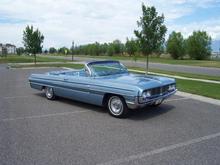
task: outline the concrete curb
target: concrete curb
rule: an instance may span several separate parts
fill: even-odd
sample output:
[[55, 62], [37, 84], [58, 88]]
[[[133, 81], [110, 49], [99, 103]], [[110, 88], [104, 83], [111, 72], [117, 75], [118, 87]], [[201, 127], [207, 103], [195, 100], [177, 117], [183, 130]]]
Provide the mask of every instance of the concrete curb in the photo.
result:
[[176, 95], [189, 98], [197, 100], [203, 102], [212, 104], [220, 106], [220, 100], [215, 99], [203, 96], [193, 94], [179, 91], [178, 92], [177, 90]]
[[[163, 74], [154, 72], [148, 72], [151, 74], [156, 74], [157, 75], [170, 77], [179, 79], [188, 80], [196, 81], [210, 83], [220, 84], [220, 81], [210, 80], [201, 79], [193, 78], [184, 77], [180, 76], [176, 76], [167, 74]], [[130, 69], [127, 70], [139, 73], [145, 73], [145, 71], [136, 70]]]
[[75, 70], [77, 69], [65, 67], [61, 67], [62, 69], [71, 70]]

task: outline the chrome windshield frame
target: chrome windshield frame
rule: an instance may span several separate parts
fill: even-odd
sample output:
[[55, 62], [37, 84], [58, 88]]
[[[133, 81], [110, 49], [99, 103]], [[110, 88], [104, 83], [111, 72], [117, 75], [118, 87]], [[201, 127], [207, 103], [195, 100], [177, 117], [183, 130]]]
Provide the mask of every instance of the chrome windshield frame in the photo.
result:
[[96, 74], [92, 72], [94, 72], [92, 68], [90, 66], [97, 64], [103, 64], [107, 63], [105, 64], [110, 63], [117, 63], [122, 67], [128, 72], [127, 68], [120, 62], [118, 61], [111, 60], [107, 60], [105, 61], [94, 61], [86, 63], [85, 64], [85, 68], [88, 70], [90, 78], [91, 77], [95, 77]]

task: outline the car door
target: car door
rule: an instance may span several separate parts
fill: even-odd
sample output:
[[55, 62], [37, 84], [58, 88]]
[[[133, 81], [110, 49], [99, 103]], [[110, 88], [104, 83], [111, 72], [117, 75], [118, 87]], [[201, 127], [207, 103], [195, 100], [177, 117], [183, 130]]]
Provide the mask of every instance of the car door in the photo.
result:
[[60, 96], [68, 98], [79, 101], [88, 102], [89, 100], [89, 84], [87, 82], [87, 77], [75, 76], [70, 76], [64, 75], [66, 76], [62, 76], [63, 81], [62, 82], [62, 89], [59, 94]]

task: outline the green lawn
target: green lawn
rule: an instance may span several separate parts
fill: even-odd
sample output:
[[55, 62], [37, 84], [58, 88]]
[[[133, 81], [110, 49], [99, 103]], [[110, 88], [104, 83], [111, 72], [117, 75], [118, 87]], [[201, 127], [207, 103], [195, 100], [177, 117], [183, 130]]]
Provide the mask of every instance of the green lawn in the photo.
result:
[[22, 65], [11, 65], [12, 68], [21, 68], [36, 67], [64, 67], [76, 69], [81, 69], [85, 66], [82, 64], [76, 64], [66, 63], [50, 64], [43, 64], [37, 63], [39, 64], [34, 65], [36, 64]]
[[[179, 91], [181, 91], [195, 94], [209, 97], [211, 98], [220, 99], [220, 93], [219, 95], [220, 88], [220, 84], [208, 83], [196, 81], [188, 80], [176, 79], [177, 83], [177, 87]], [[42, 64], [30, 65], [16, 66], [19, 67], [46, 67], [44, 66], [51, 67], [67, 67], [76, 69], [80, 69], [83, 68], [83, 64], [74, 64], [65, 63], [61, 64]], [[208, 79], [208, 78], [212, 80], [219, 80], [219, 77], [205, 76], [201, 75], [198, 77], [198, 74], [196, 78], [203, 78]], [[187, 76], [191, 77], [195, 75], [190, 74], [186, 75], [187, 74], [182, 75], [182, 72], [181, 75], [179, 73], [175, 72], [175, 75], [181, 76]], [[130, 68], [132, 69], [136, 69], [140, 70], [140, 68]], [[168, 74], [167, 72], [166, 74]], [[171, 74], [173, 74], [172, 72]]]
[[218, 99], [220, 100], [220, 84], [218, 84], [208, 83], [195, 81], [187, 80], [176, 79], [177, 85], [178, 90], [194, 94], [205, 96], [213, 98]]
[[[21, 55], [23, 56], [13, 55], [9, 55], [6, 57], [1, 57], [0, 55], [0, 63], [31, 63], [33, 62], [34, 64], [34, 58], [33, 56]], [[44, 57], [40, 56], [42, 57], [37, 57], [37, 62], [65, 62], [68, 60], [62, 59], [57, 59], [46, 57]]]

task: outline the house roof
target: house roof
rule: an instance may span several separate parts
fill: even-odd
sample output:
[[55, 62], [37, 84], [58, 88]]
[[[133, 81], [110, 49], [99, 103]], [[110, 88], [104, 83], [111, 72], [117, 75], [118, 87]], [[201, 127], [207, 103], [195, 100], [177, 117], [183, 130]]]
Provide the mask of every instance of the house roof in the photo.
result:
[[8, 43], [7, 44], [6, 42], [6, 47], [14, 47], [16, 46]]

